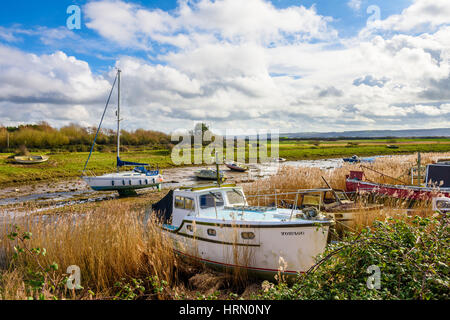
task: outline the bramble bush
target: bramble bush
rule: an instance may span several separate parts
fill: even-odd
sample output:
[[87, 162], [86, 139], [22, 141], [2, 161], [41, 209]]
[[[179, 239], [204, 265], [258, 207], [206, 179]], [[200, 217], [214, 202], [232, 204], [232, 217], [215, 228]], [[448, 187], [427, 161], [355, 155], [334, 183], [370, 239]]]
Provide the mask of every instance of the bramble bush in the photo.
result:
[[[283, 281], [276, 284], [266, 283], [262, 285], [264, 289], [257, 297], [263, 299], [316, 299], [337, 300], [346, 299], [353, 300], [362, 299], [366, 300], [379, 299], [449, 299], [449, 287], [450, 283], [448, 263], [450, 259], [449, 242], [449, 217], [443, 213], [429, 218], [414, 217], [403, 220], [391, 219], [381, 222], [377, 220], [371, 228], [367, 228], [358, 234], [351, 235], [343, 242], [329, 245], [324, 253], [318, 258], [318, 262], [307, 273], [300, 275], [292, 286]], [[366, 269], [374, 265], [378, 266], [381, 272], [380, 276], [381, 284], [380, 289], [368, 289], [367, 280], [371, 276]]]

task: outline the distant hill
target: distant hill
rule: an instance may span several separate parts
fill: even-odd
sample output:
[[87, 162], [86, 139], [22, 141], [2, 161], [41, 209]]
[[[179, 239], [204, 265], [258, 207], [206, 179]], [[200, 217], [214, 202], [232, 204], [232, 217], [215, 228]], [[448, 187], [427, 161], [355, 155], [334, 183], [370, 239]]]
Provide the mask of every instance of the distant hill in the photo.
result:
[[294, 133], [280, 134], [280, 137], [307, 139], [320, 138], [324, 139], [331, 138], [384, 138], [392, 137], [394, 138], [435, 137], [450, 137], [450, 128], [441, 128], [437, 129], [422, 129], [400, 130], [379, 130], [357, 131], [330, 132], [322, 133], [314, 132], [298, 133]]

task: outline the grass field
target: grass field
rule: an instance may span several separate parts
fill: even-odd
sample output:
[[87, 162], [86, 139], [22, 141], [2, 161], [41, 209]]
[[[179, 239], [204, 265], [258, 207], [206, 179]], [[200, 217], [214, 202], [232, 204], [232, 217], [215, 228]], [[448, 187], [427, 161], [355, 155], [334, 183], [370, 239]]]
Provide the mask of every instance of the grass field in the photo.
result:
[[[20, 165], [11, 163], [9, 158], [12, 154], [0, 154], [0, 184], [13, 183], [21, 183], [29, 181], [37, 181], [51, 179], [69, 178], [81, 175], [88, 153], [84, 152], [66, 152], [62, 153], [49, 153], [50, 159], [47, 163], [36, 165]], [[151, 150], [145, 151], [127, 152], [123, 154], [123, 159], [133, 161], [149, 163], [155, 167], [166, 168], [172, 166], [169, 150]], [[98, 174], [110, 172], [115, 168], [116, 157], [116, 153], [105, 153], [96, 152], [92, 156], [87, 169]]]
[[[450, 152], [450, 139], [399, 139], [353, 140], [323, 141], [291, 140], [281, 140], [279, 146], [279, 156], [291, 160], [298, 160], [345, 157], [354, 155], [363, 156], [368, 156], [394, 154], [411, 154], [417, 152]], [[11, 152], [0, 154], [0, 184], [18, 184], [31, 181], [35, 181], [61, 179], [79, 176], [88, 156], [88, 152], [73, 152], [49, 153], [44, 150], [33, 154], [47, 154], [51, 157], [48, 163], [37, 165], [19, 165], [11, 163], [8, 157], [12, 156]], [[129, 161], [144, 162], [162, 168], [174, 167], [169, 150], [142, 150], [122, 152], [122, 158]], [[113, 171], [115, 167], [116, 156], [114, 152], [94, 152], [88, 166], [88, 170], [100, 174]], [[390, 149], [385, 146], [389, 144], [396, 144], [399, 149]]]
[[[337, 157], [343, 157], [355, 155], [364, 156], [405, 154], [417, 152], [445, 152], [450, 151], [450, 138], [439, 138], [431, 139], [384, 139], [362, 140], [343, 140], [331, 141], [285, 140], [281, 140], [279, 150], [280, 156], [289, 160], [314, 159]], [[393, 149], [387, 148], [387, 145], [396, 145], [399, 149]]]

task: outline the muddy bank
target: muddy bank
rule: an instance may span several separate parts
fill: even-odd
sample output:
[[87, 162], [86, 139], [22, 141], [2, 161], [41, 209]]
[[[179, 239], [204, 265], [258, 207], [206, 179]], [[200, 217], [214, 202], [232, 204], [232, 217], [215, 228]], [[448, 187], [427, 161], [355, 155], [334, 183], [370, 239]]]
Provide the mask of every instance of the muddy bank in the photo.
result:
[[[0, 194], [0, 210], [5, 211], [32, 203], [37, 206], [42, 208], [67, 206], [81, 203], [108, 200], [118, 198], [117, 192], [95, 192], [80, 178], [73, 178], [68, 180], [41, 182], [13, 185], [2, 188]], [[223, 165], [219, 168], [224, 171], [227, 177], [227, 182], [240, 184], [244, 184], [276, 174], [280, 166], [293, 166], [316, 167], [327, 169], [332, 169], [342, 166], [342, 159], [327, 159], [323, 160], [312, 160], [290, 161], [282, 163], [260, 164], [251, 165], [249, 171], [244, 173], [232, 171]], [[163, 185], [163, 189], [168, 189], [180, 186], [187, 186], [191, 185], [204, 184], [209, 182], [196, 180], [195, 171], [204, 168], [214, 168], [214, 166], [204, 166], [202, 167], [182, 167], [163, 169], [162, 171], [165, 181]], [[138, 190], [138, 194], [145, 194], [153, 189]]]

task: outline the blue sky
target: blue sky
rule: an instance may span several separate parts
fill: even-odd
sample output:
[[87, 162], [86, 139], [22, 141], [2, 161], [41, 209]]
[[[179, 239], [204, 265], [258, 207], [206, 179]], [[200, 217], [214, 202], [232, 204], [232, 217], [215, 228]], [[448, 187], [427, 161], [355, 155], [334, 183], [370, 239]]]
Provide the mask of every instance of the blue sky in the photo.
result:
[[[125, 113], [129, 128], [149, 127], [168, 132], [205, 120], [218, 128], [276, 128], [283, 132], [426, 128], [449, 126], [450, 98], [448, 85], [450, 78], [450, 1], [398, 0], [394, 1], [378, 0], [256, 0], [128, 1], [122, 0], [68, 1], [64, 0], [20, 1], [2, 3], [0, 14], [0, 67], [4, 71], [0, 78], [0, 124], [12, 125], [45, 120], [56, 126], [63, 126], [73, 122], [85, 125], [96, 124], [117, 66], [123, 68]], [[67, 8], [70, 4], [82, 7], [80, 30], [67, 30]], [[379, 8], [380, 18], [372, 21], [374, 10], [368, 13], [367, 8]]]
[[[336, 20], [330, 24], [338, 30], [339, 34], [345, 37], [350, 37], [355, 35], [365, 26], [367, 19], [370, 15], [365, 11], [369, 5], [377, 5], [382, 7], [381, 17], [399, 13], [410, 4], [411, 0], [398, 0], [394, 1], [378, 0], [362, 0], [361, 11], [356, 12], [349, 7], [346, 1], [338, 0], [275, 0], [271, 3], [278, 8], [284, 8], [301, 5], [308, 7], [315, 6], [319, 14], [332, 17]], [[31, 29], [39, 27], [56, 28], [64, 27], [69, 15], [65, 13], [69, 5], [77, 5], [82, 8], [89, 1], [83, 0], [76, 1], [66, 0], [54, 0], [32, 1], [18, 0], [3, 4], [0, 13], [1, 26], [8, 28], [20, 26], [25, 29]], [[130, 54], [144, 58], [148, 54], [138, 50], [111, 47], [104, 55], [104, 59], [98, 59], [98, 52], [87, 54], [78, 50], [70, 43], [61, 43], [50, 46], [44, 44], [35, 36], [22, 35], [22, 41], [15, 43], [17, 47], [29, 52], [42, 53], [50, 53], [56, 50], [63, 50], [70, 55], [75, 55], [89, 62], [92, 68], [97, 71], [101, 71], [111, 65], [109, 58], [114, 59], [119, 55]], [[132, 1], [149, 9], [160, 9], [166, 11], [174, 11], [177, 7], [177, 0], [149, 1]], [[82, 29], [73, 31], [82, 37], [98, 41], [103, 41], [96, 32], [86, 27], [82, 14]]]

